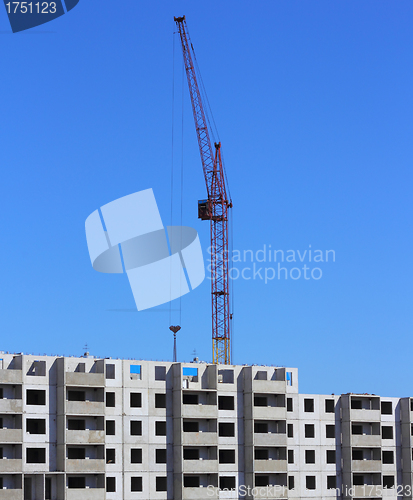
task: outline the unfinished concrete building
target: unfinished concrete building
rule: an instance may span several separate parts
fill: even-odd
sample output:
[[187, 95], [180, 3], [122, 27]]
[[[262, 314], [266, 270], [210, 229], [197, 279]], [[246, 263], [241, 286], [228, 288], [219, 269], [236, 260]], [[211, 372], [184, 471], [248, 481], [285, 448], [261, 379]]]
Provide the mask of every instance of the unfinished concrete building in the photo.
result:
[[175, 363], [124, 360], [3, 354], [0, 363], [0, 500], [113, 500], [255, 498], [298, 498], [302, 499], [411, 497], [412, 477], [412, 430], [413, 398], [383, 398], [373, 395], [299, 395], [297, 369], [262, 366], [231, 366], [200, 363]]

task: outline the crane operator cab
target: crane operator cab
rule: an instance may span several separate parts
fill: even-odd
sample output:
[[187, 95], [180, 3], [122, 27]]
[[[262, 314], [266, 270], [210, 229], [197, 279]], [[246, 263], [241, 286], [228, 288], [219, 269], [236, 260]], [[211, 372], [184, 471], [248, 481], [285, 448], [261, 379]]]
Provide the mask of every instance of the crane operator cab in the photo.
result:
[[212, 216], [211, 209], [211, 204], [210, 200], [206, 199], [202, 200], [198, 200], [198, 218], [202, 220], [211, 220], [211, 214]]

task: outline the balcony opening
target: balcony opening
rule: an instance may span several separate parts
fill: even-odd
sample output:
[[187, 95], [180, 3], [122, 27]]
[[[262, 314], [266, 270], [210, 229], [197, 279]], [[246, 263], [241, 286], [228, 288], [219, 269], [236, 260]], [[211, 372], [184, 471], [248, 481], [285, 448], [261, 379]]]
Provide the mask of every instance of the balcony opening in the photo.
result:
[[68, 430], [70, 430], [81, 431], [86, 429], [86, 421], [83, 419], [68, 419]]
[[364, 476], [359, 474], [353, 474], [353, 485], [356, 486], [361, 486], [365, 484], [364, 481]]
[[5, 428], [3, 426], [3, 417], [0, 417], [0, 429], [1, 429]]
[[233, 423], [221, 423], [223, 422], [219, 423], [219, 436], [222, 437], [234, 437], [235, 435], [235, 424]]
[[394, 464], [394, 458], [393, 451], [383, 451], [382, 454], [382, 463], [385, 464]]
[[292, 438], [293, 436], [293, 424], [288, 424], [287, 427], [287, 437]]
[[199, 449], [193, 447], [183, 448], [183, 459], [186, 460], [199, 460]]
[[334, 413], [335, 411], [335, 403], [334, 399], [326, 399], [325, 402], [325, 413]]
[[27, 389], [26, 393], [27, 405], [45, 405], [46, 403], [46, 391], [44, 390], [39, 390]]
[[115, 407], [115, 392], [106, 392], [106, 407]]
[[46, 463], [46, 449], [44, 448], [27, 448], [26, 451], [26, 463]]
[[314, 412], [314, 399], [304, 399], [304, 412]]
[[221, 410], [234, 410], [234, 396], [219, 396], [218, 399], [218, 409]]
[[254, 433], [268, 433], [268, 423], [260, 422], [254, 422]]
[[360, 410], [362, 409], [362, 401], [359, 399], [355, 399], [351, 398], [351, 409]]
[[158, 436], [166, 436], [167, 432], [166, 421], [156, 421], [155, 424], [155, 435]]
[[198, 395], [184, 392], [183, 395], [183, 404], [186, 405], [198, 405]]
[[135, 448], [131, 449], [131, 463], [142, 463], [142, 449], [140, 448]]
[[314, 476], [306, 476], [306, 489], [311, 490], [315, 490], [316, 488], [316, 477]]
[[305, 450], [305, 463], [308, 464], [315, 464], [315, 450]]
[[363, 435], [363, 426], [358, 424], [352, 424], [352, 435]]
[[130, 392], [130, 407], [133, 408], [138, 408], [142, 407], [142, 400], [141, 393]]
[[182, 370], [182, 374], [184, 379], [188, 382], [198, 382], [198, 368], [194, 367], [183, 367]]
[[288, 490], [294, 490], [294, 485], [295, 481], [294, 480], [294, 476], [288, 476]]
[[287, 398], [287, 412], [293, 412], [293, 399], [291, 398]]
[[140, 421], [133, 420], [131, 421], [130, 422], [130, 435], [133, 436], [142, 436], [142, 422]]
[[87, 401], [86, 400], [86, 395], [85, 391], [79, 391], [69, 390], [68, 393], [68, 401], [81, 402]]
[[71, 489], [85, 489], [86, 487], [86, 478], [84, 477], [73, 477], [69, 476], [68, 479], [68, 488]]
[[44, 361], [34, 361], [29, 369], [27, 373], [28, 376], [45, 376], [46, 374], [46, 362]]
[[294, 450], [290, 449], [289, 451], [288, 449], [288, 463], [290, 464], [294, 464]]
[[115, 365], [113, 364], [106, 364], [106, 379], [115, 379]]
[[107, 477], [106, 480], [106, 492], [116, 492], [116, 477]]
[[335, 489], [336, 487], [336, 476], [327, 476], [327, 489]]
[[142, 378], [142, 374], [141, 365], [137, 365], [131, 364], [130, 367], [130, 379], [133, 380], [141, 380]]
[[200, 484], [200, 477], [195, 475], [184, 475], [184, 482], [183, 486], [186, 487], [199, 488]]
[[115, 420], [107, 420], [106, 423], [106, 435], [115, 435]]
[[257, 371], [255, 375], [254, 380], [267, 380], [267, 371]]
[[85, 373], [86, 369], [86, 367], [85, 363], [81, 362], [80, 364], [79, 362], [74, 371], [77, 373]]
[[131, 492], [142, 492], [142, 477], [131, 477]]
[[46, 434], [46, 420], [44, 419], [27, 419], [26, 422], [26, 432], [30, 434]]
[[392, 415], [392, 402], [388, 402], [382, 401], [381, 404], [381, 414], [390, 415]]
[[314, 438], [315, 436], [315, 428], [314, 424], [305, 424], [305, 438]]
[[228, 369], [220, 369], [222, 370], [218, 370], [218, 382], [220, 383], [229, 384], [233, 384], [234, 382], [234, 370]]
[[395, 479], [393, 475], [383, 475], [383, 487], [386, 488], [394, 488], [395, 486]]
[[159, 464], [166, 464], [167, 462], [167, 450], [165, 449], [156, 449], [155, 452], [155, 462]]
[[219, 450], [219, 463], [224, 464], [234, 464], [235, 462], [235, 450]]
[[106, 449], [106, 463], [109, 464], [115, 464], [116, 462], [116, 450], [114, 449]]
[[363, 450], [361, 449], [353, 448], [352, 451], [352, 460], [363, 460]]
[[234, 476], [220, 476], [219, 479], [219, 488], [222, 490], [232, 490], [236, 488], [236, 477]]
[[155, 408], [166, 408], [166, 394], [155, 394]]
[[158, 381], [165, 381], [166, 379], [166, 367], [164, 366], [155, 366], [155, 380]]
[[263, 475], [255, 474], [255, 486], [258, 487], [263, 487], [270, 486], [270, 480], [268, 475]]
[[[393, 439], [393, 426], [382, 426], [382, 439]], [[413, 431], [412, 434], [413, 436]]]
[[86, 451], [84, 447], [68, 447], [67, 452], [67, 458], [71, 460], [84, 460], [86, 456]]
[[269, 456], [269, 450], [266, 448], [255, 448], [254, 452], [254, 456], [255, 460], [268, 460]]
[[3, 389], [4, 388], [0, 387], [0, 399], [4, 399]]
[[268, 405], [268, 401], [266, 396], [254, 396], [254, 406], [257, 407], [267, 407]]
[[192, 421], [184, 420], [183, 423], [183, 432], [191, 432], [198, 433], [199, 431], [199, 422], [197, 421]]
[[335, 425], [331, 425], [327, 424], [326, 427], [326, 438], [335, 438]]
[[327, 450], [326, 453], [326, 463], [329, 464], [335, 464], [336, 462], [336, 451], [334, 450]]
[[167, 491], [167, 478], [166, 476], [162, 476], [160, 477], [156, 477], [156, 491]]

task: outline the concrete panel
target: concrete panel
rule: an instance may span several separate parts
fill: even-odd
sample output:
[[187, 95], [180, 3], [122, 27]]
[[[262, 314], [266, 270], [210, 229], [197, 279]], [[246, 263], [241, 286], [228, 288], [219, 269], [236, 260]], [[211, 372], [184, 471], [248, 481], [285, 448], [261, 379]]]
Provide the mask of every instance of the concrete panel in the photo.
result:
[[3, 399], [1, 400], [0, 401], [0, 413], [12, 412], [15, 413], [21, 413], [22, 411], [22, 400], [18, 399]]
[[213, 405], [182, 405], [182, 418], [217, 418], [218, 414], [217, 406]]
[[260, 420], [260, 419], [283, 420], [287, 419], [287, 413], [285, 407], [253, 407], [253, 411], [254, 419]]
[[362, 486], [353, 486], [354, 493], [353, 497], [361, 498], [365, 497], [374, 498], [382, 498], [383, 488], [381, 485], [364, 485]]
[[1, 459], [0, 462], [0, 473], [7, 472], [17, 472], [21, 473], [22, 469], [22, 460], [20, 459]]
[[380, 410], [353, 409], [351, 409], [350, 412], [350, 420], [354, 422], [370, 422], [381, 421], [381, 414]]
[[22, 371], [20, 370], [15, 370], [1, 369], [0, 372], [0, 384], [21, 384], [22, 382]]
[[258, 473], [265, 472], [287, 472], [287, 460], [254, 460], [254, 468], [255, 472], [260, 472]]
[[182, 437], [183, 445], [217, 445], [218, 441], [218, 434], [215, 432], [197, 432], [199, 433], [191, 432], [183, 432]]
[[69, 415], [103, 415], [105, 411], [105, 404], [102, 402], [96, 402], [84, 401], [80, 402], [76, 401], [66, 401], [66, 413]]
[[82, 489], [66, 489], [66, 500], [105, 500], [105, 490], [102, 488], [86, 488]]
[[381, 470], [382, 465], [381, 460], [352, 460], [352, 471], [355, 472], [380, 472]]
[[351, 435], [351, 442], [352, 446], [365, 447], [380, 447], [381, 445], [381, 436], [379, 435]]
[[182, 500], [197, 500], [214, 499], [219, 499], [218, 490], [215, 488], [214, 490], [201, 487], [199, 488], [192, 488], [188, 487], [182, 489]]
[[75, 473], [79, 472], [83, 473], [94, 472], [105, 472], [105, 460], [101, 459], [85, 459], [81, 460], [77, 459], [66, 459], [66, 472], [71, 473]]
[[278, 380], [253, 380], [252, 385], [253, 391], [259, 393], [275, 393], [284, 394], [286, 391], [286, 382]]
[[183, 460], [183, 473], [218, 473], [218, 460]]
[[268, 434], [263, 433], [254, 433], [254, 442], [255, 446], [287, 446], [287, 434], [267, 433]]
[[256, 494], [254, 495], [254, 499], [264, 499], [273, 500], [274, 498], [281, 499], [288, 498], [288, 491], [287, 487], [275, 486], [270, 486], [266, 487], [255, 487]]
[[23, 438], [22, 429], [0, 429], [0, 443], [15, 443], [22, 442]]
[[105, 444], [105, 431], [83, 430], [85, 431], [66, 430], [66, 443], [71, 444], [76, 444], [80, 443], [85, 444]]
[[0, 490], [0, 500], [22, 500], [23, 498], [23, 493], [22, 489], [3, 489], [5, 490]]
[[66, 386], [80, 386], [97, 387], [101, 387], [105, 386], [105, 378], [104, 374], [96, 373], [66, 372]]

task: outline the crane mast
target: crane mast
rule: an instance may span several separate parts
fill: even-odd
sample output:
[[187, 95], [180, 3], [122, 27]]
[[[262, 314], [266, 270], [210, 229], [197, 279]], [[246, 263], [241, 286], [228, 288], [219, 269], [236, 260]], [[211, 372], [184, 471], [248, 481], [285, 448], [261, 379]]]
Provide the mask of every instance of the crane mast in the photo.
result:
[[206, 185], [208, 199], [198, 201], [198, 218], [210, 221], [211, 257], [211, 285], [213, 364], [230, 364], [230, 312], [229, 291], [228, 246], [228, 211], [232, 206], [228, 199], [221, 154], [221, 143], [215, 143], [213, 151], [192, 56], [193, 50], [186, 23], [185, 16], [174, 18], [180, 35], [187, 78], [201, 159]]

